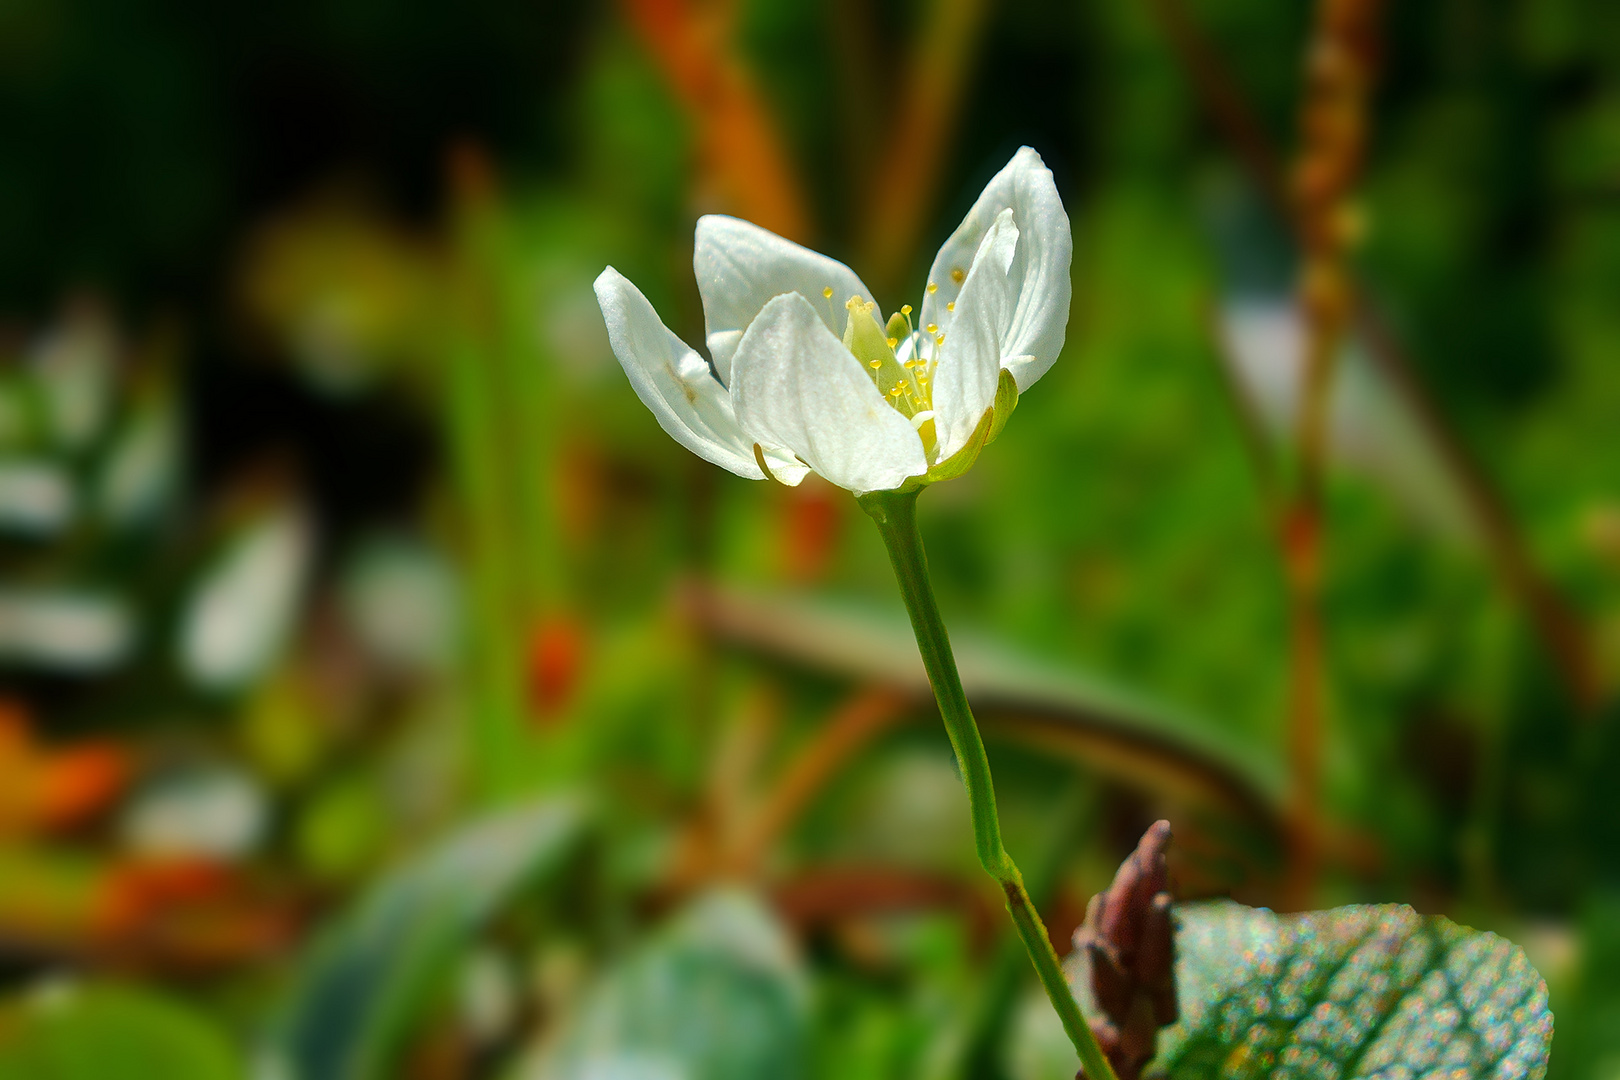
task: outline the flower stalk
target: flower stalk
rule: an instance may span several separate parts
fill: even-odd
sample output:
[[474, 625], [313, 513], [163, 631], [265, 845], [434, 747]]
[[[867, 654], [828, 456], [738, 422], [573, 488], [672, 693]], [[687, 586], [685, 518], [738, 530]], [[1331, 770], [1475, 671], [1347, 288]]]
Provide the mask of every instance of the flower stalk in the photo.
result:
[[872, 492], [857, 498], [864, 511], [875, 520], [885, 544], [967, 793], [977, 856], [983, 868], [1001, 887], [1008, 910], [1045, 991], [1078, 1054], [1086, 1076], [1094, 1080], [1116, 1080], [1116, 1076], [1071, 993], [1058, 956], [1025, 887], [1021, 873], [1003, 845], [991, 773], [982, 739], [966, 698], [927, 569], [926, 557], [916, 520], [917, 490]]

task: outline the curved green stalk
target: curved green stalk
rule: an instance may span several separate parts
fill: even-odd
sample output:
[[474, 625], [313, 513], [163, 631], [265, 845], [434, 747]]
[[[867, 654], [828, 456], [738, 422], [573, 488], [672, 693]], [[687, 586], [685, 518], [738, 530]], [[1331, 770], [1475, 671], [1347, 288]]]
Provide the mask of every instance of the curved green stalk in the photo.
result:
[[1117, 1080], [1069, 989], [1056, 952], [1023, 883], [1022, 875], [1002, 844], [991, 773], [983, 743], [965, 695], [930, 580], [916, 517], [917, 490], [906, 492], [873, 492], [858, 498], [860, 505], [874, 519], [884, 540], [915, 634], [919, 649], [967, 790], [976, 850], [981, 865], [1002, 887], [1007, 907], [1044, 988], [1078, 1054], [1086, 1074], [1092, 1080]]

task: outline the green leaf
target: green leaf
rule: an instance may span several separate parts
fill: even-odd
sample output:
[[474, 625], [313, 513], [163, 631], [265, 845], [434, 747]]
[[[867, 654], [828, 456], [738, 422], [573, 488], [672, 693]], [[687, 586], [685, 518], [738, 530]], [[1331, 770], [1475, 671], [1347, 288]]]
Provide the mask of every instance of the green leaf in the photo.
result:
[[357, 1080], [388, 1075], [391, 1058], [404, 1034], [428, 1003], [467, 940], [522, 886], [545, 868], [557, 866], [578, 836], [586, 818], [582, 805], [571, 799], [552, 799], [505, 811], [473, 824], [380, 881], [321, 938], [293, 988], [265, 1048], [266, 1074], [296, 1080]]
[[0, 1080], [102, 1080], [115, 1076], [123, 1080], [234, 1080], [244, 1074], [230, 1043], [223, 1034], [197, 1014], [168, 999], [132, 988], [108, 984], [48, 991], [0, 1010]]
[[792, 1080], [805, 1075], [807, 994], [805, 979], [788, 938], [769, 911], [751, 894], [726, 890], [699, 898], [661, 933], [604, 976], [547, 1052], [517, 1075], [532, 1080]]
[[1225, 901], [1178, 906], [1177, 973], [1182, 1019], [1162, 1033], [1153, 1071], [1177, 1080], [1291, 1077], [1301, 1080], [1351, 1080], [1358, 1077], [1541, 1078], [1546, 1070], [1553, 1027], [1545, 983], [1517, 945], [1495, 935], [1459, 926], [1440, 916], [1421, 916], [1405, 905], [1361, 905], [1286, 916]]

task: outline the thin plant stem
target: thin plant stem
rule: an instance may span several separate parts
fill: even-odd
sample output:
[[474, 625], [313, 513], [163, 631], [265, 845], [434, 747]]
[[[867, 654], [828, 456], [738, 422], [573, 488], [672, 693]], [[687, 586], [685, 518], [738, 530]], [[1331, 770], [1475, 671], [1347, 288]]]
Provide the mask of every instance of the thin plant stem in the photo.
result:
[[[980, 993], [967, 1027], [969, 1034], [964, 1041], [965, 1049], [957, 1075], [963, 1077], [1000, 1074], [991, 1064], [998, 1042], [996, 1036], [1002, 1030], [1013, 1003], [1021, 960], [1022, 944], [1004, 935], [997, 943], [987, 974], [980, 982]], [[1054, 826], [1045, 838], [1041, 850], [1036, 853], [1028, 879], [1028, 888], [1033, 897], [1047, 897], [1055, 891], [1063, 866], [1063, 858], [1070, 844], [1080, 832], [1091, 805], [1089, 794], [1079, 776], [1071, 777], [1052, 809], [1051, 816]]]
[[1348, 258], [1359, 234], [1353, 195], [1366, 145], [1380, 0], [1318, 0], [1315, 26], [1306, 54], [1306, 77], [1300, 111], [1300, 151], [1291, 180], [1295, 225], [1301, 248], [1298, 294], [1305, 335], [1301, 396], [1294, 438], [1296, 459], [1282, 520], [1285, 574], [1289, 589], [1291, 672], [1288, 730], [1293, 792], [1294, 855], [1287, 889], [1291, 906], [1304, 907], [1313, 892], [1321, 859], [1322, 833], [1321, 779], [1327, 688], [1321, 604], [1324, 556], [1324, 474], [1330, 439], [1330, 396], [1338, 355], [1349, 330], [1354, 306]]
[[[1352, 320], [1358, 339], [1430, 437], [1471, 508], [1505, 588], [1524, 609], [1565, 688], [1585, 717], [1592, 717], [1600, 695], [1587, 628], [1532, 558], [1523, 534], [1498, 489], [1435, 402], [1403, 348], [1360, 287], [1351, 280]], [[1198, 90], [1199, 97], [1273, 210], [1297, 231], [1283, 169], [1251, 102], [1246, 99], [1231, 72], [1181, 0], [1152, 0], [1150, 7], [1159, 18], [1174, 49]]]
[[838, 708], [822, 729], [799, 750], [783, 773], [772, 781], [770, 796], [744, 826], [728, 857], [729, 866], [743, 876], [758, 871], [775, 839], [784, 833], [843, 766], [874, 739], [907, 717], [910, 702], [890, 689], [874, 688], [862, 691]]
[[521, 790], [524, 734], [522, 684], [521, 625], [511, 599], [518, 594], [520, 555], [511, 542], [517, 534], [502, 487], [502, 449], [494, 437], [500, 392], [494, 380], [489, 329], [494, 318], [485, 268], [479, 261], [474, 233], [487, 180], [484, 159], [467, 148], [451, 157], [451, 176], [457, 194], [456, 241], [450, 275], [451, 316], [447, 326], [441, 367], [434, 375], [441, 380], [441, 400], [471, 569], [465, 650], [471, 709], [469, 729], [473, 781], [481, 799], [498, 800]]
[[1007, 907], [1043, 987], [1078, 1054], [1087, 1077], [1096, 1080], [1118, 1080], [1070, 990], [1059, 959], [1015, 864], [1002, 843], [991, 772], [980, 734], [966, 698], [927, 569], [926, 558], [916, 520], [917, 492], [873, 492], [859, 498], [860, 505], [874, 519], [884, 540], [930, 682], [967, 791], [977, 856], [982, 866], [1001, 886]]
[[863, 200], [869, 212], [860, 234], [868, 238], [866, 264], [877, 274], [871, 285], [880, 292], [902, 285], [907, 262], [932, 215], [944, 171], [940, 162], [949, 161], [960, 125], [952, 123], [969, 82], [986, 18], [994, 8], [983, 0], [936, 0], [904, 64], [893, 126], [885, 130], [884, 158], [880, 167], [862, 170], [870, 183]]

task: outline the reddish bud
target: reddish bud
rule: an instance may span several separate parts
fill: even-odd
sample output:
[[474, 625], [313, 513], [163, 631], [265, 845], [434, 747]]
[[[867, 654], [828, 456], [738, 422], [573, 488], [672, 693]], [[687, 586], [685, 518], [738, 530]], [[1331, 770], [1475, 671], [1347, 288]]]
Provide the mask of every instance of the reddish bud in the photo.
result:
[[1174, 970], [1174, 937], [1165, 853], [1172, 837], [1168, 821], [1158, 821], [1145, 833], [1134, 852], [1122, 863], [1109, 889], [1091, 898], [1084, 923], [1074, 933], [1074, 948], [1084, 951], [1089, 962], [1092, 992], [1102, 1016], [1092, 1020], [1093, 1032], [1121, 1080], [1136, 1080], [1155, 1053], [1158, 1028], [1174, 1023], [1178, 1015]]

